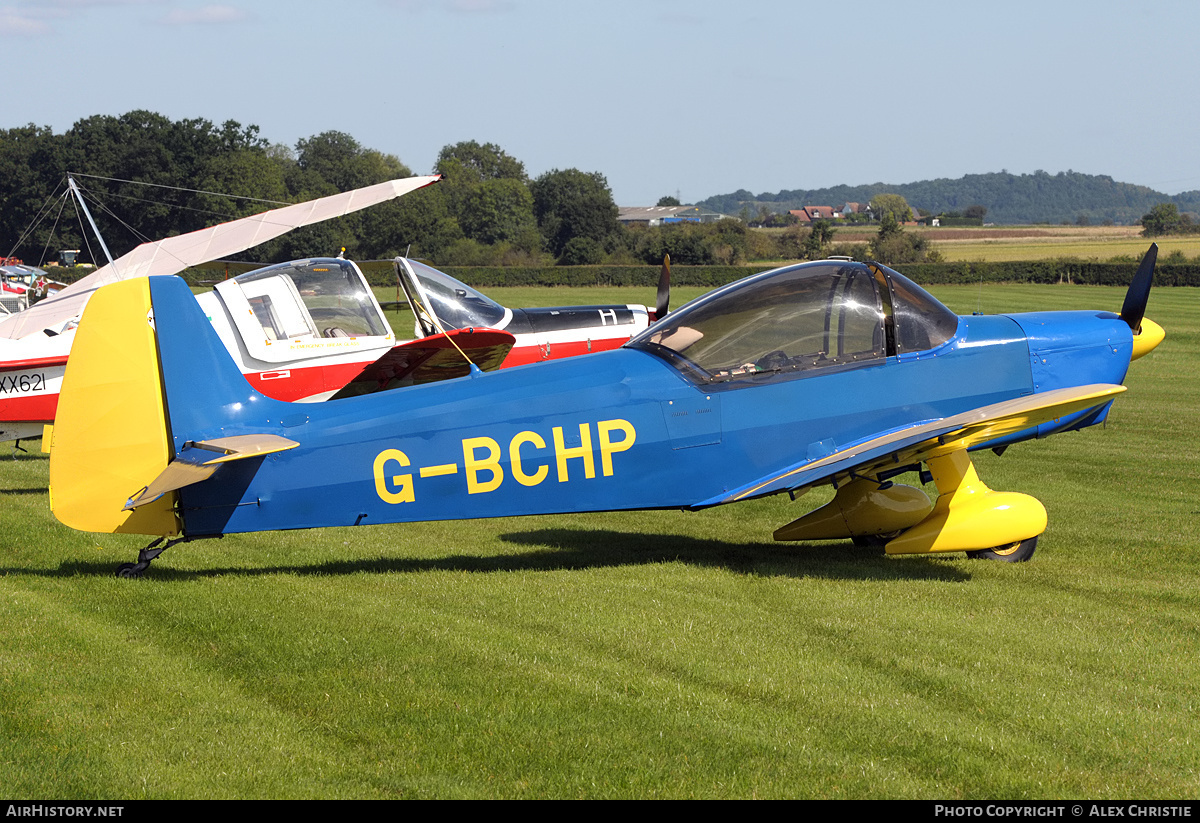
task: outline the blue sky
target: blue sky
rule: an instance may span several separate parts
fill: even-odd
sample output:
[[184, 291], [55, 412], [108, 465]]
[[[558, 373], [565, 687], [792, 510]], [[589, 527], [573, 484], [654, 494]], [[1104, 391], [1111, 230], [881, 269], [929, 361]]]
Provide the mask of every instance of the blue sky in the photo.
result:
[[462, 140], [492, 141], [523, 162], [530, 175], [571, 167], [604, 173], [619, 205], [645, 205], [676, 192], [686, 202], [743, 188], [756, 192], [878, 182], [898, 183], [1007, 169], [1011, 173], [1076, 170], [1171, 192], [1200, 188], [1200, 47], [1200, 2], [1065, 2], [941, 3], [670, 0], [342, 0], [338, 2], [231, 0], [216, 5], [186, 0], [0, 0], [0, 48], [5, 56], [0, 92], [0, 129], [32, 123], [62, 132], [82, 117], [147, 109], [175, 119], [195, 117], [257, 124], [268, 141], [287, 144], [331, 129], [349, 133], [367, 147], [396, 155], [417, 173], [429, 173], [442, 146]]

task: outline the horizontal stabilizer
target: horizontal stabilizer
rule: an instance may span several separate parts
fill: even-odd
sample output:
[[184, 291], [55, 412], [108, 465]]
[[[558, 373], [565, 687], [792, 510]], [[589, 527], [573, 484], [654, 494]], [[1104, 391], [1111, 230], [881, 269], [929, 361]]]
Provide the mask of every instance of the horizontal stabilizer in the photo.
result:
[[1025, 396], [982, 407], [945, 418], [921, 422], [838, 450], [824, 457], [799, 463], [778, 474], [762, 478], [714, 498], [692, 505], [697, 509], [808, 487], [839, 476], [872, 476], [891, 467], [910, 465], [961, 449], [967, 449], [1078, 412], [1105, 405], [1126, 388], [1109, 383], [1059, 389]]
[[251, 434], [219, 438], [206, 441], [189, 441], [171, 462], [152, 483], [126, 502], [123, 510], [131, 510], [155, 501], [165, 494], [207, 479], [224, 463], [267, 455], [297, 447], [297, 442], [276, 435], [264, 434]]

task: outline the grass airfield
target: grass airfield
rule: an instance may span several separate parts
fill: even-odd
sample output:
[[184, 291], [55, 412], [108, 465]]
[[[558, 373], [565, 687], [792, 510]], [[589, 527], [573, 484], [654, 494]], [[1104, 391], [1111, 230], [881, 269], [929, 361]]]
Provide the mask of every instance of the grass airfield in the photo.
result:
[[[1200, 542], [1194, 537], [1200, 498], [1196, 426], [1200, 401], [1200, 294], [1190, 289], [1155, 289], [1148, 312], [1169, 334], [1157, 351], [1135, 363], [1106, 426], [977, 456], [980, 475], [993, 488], [1026, 491], [1045, 502], [1051, 519], [1032, 563], [1012, 565], [947, 556], [891, 558], [846, 544], [777, 544], [770, 532], [828, 497], [817, 491], [793, 503], [784, 496], [695, 513], [656, 512], [519, 518], [234, 536], [171, 548], [139, 582], [114, 578], [116, 564], [134, 559], [142, 538], [76, 533], [56, 523], [47, 508], [48, 460], [38, 452], [0, 457], [0, 791], [12, 798], [749, 798], [1194, 798], [1200, 795], [1200, 658]], [[1124, 290], [1096, 287], [990, 285], [934, 289], [957, 312], [1075, 308], [1119, 309]], [[651, 290], [487, 290], [508, 305], [649, 301]], [[675, 306], [694, 293], [678, 288]]]

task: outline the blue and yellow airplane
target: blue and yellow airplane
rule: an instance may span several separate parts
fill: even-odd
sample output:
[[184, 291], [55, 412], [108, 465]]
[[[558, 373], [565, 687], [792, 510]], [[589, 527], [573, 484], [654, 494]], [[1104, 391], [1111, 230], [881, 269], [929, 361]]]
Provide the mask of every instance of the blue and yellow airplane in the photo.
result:
[[[82, 531], [147, 534], [158, 538], [117, 574], [136, 578], [166, 547], [183, 540], [254, 531], [625, 509], [698, 509], [784, 492], [796, 497], [818, 484], [834, 485], [831, 502], [776, 530], [775, 539], [877, 541], [892, 555], [955, 551], [1010, 561], [1028, 560], [1047, 521], [1044, 506], [1028, 495], [990, 490], [976, 475], [969, 453], [1102, 423], [1130, 364], [1163, 340], [1163, 329], [1144, 317], [1158, 247], [1150, 247], [1119, 313], [1087, 311], [958, 317], [912, 281], [882, 264], [829, 259], [756, 274], [703, 296], [657, 322], [620, 349], [323, 403], [285, 403], [257, 394], [238, 371], [182, 279], [160, 276], [110, 285], [91, 298], [65, 378], [51, 446], [51, 506], [60, 521]], [[936, 488], [935, 495], [893, 479], [912, 471]]]

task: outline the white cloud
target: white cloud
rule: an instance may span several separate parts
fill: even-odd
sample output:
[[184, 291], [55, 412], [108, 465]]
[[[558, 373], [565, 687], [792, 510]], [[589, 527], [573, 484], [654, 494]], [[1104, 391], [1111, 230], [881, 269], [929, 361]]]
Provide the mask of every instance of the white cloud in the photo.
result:
[[515, 3], [510, 0], [449, 0], [447, 4], [453, 11], [468, 13], [506, 12], [515, 9]]
[[516, 10], [516, 0], [384, 0], [386, 4], [410, 13], [422, 13], [433, 10], [443, 10], [452, 12], [469, 14], [497, 12], [501, 13]]
[[0, 36], [26, 36], [46, 34], [51, 31], [50, 25], [39, 15], [11, 7], [0, 7]]
[[0, 36], [27, 36], [51, 34], [57, 31], [56, 22], [68, 21], [82, 17], [90, 8], [154, 4], [160, 0], [25, 0], [19, 4], [0, 6]]
[[174, 9], [159, 21], [167, 25], [222, 24], [237, 22], [247, 19], [248, 15], [242, 10], [227, 5], [210, 5], [195, 9]]

